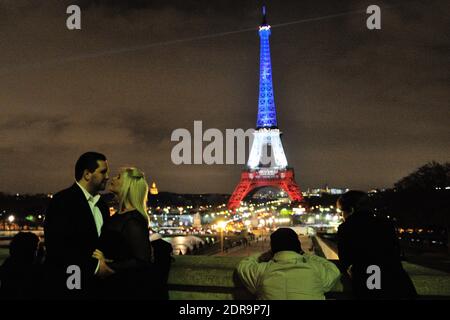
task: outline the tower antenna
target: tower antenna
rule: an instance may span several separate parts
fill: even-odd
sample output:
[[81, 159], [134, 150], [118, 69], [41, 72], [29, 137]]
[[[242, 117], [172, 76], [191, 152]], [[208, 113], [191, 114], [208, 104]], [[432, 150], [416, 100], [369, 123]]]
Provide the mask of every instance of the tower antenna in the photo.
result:
[[263, 17], [262, 24], [263, 26], [267, 25], [267, 14], [265, 1], [263, 2], [262, 11]]

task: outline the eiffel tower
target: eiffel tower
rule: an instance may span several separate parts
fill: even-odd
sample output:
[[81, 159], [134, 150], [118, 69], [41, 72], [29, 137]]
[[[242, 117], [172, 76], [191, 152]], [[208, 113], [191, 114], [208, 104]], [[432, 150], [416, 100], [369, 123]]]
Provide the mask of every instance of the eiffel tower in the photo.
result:
[[[270, 186], [284, 190], [293, 202], [301, 202], [302, 196], [299, 187], [295, 181], [294, 171], [293, 168], [289, 168], [280, 137], [282, 132], [278, 129], [272, 82], [272, 73], [270, 51], [269, 37], [271, 33], [271, 28], [266, 19], [266, 9], [263, 5], [263, 19], [262, 23], [259, 27], [260, 47], [260, 71], [259, 94], [257, 123], [246, 169], [241, 174], [240, 181], [236, 187], [228, 202], [228, 209], [235, 211], [241, 205], [241, 201], [250, 193], [260, 188]], [[267, 161], [267, 156], [270, 152], [270, 161]]]

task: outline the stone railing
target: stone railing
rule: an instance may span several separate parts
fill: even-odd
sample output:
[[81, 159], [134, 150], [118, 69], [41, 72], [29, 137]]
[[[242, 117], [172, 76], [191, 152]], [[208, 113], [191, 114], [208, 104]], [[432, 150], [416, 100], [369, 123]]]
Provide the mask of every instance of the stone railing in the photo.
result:
[[[192, 300], [236, 300], [255, 299], [244, 287], [235, 273], [235, 269], [242, 257], [200, 256], [175, 256], [175, 261], [172, 266], [169, 276], [169, 290], [170, 299], [179, 300], [187, 299]], [[435, 270], [404, 262], [404, 267], [410, 276], [415, 286], [418, 293], [422, 299], [450, 299], [450, 274]], [[344, 291], [344, 287], [340, 281], [331, 292], [327, 294], [327, 298], [332, 299], [349, 299], [349, 294]], [[6, 248], [0, 251], [0, 264], [7, 254]]]
[[[169, 277], [169, 290], [170, 299], [177, 300], [236, 300], [255, 299], [243, 286], [236, 274], [235, 269], [242, 257], [200, 256], [176, 256]], [[450, 299], [450, 274], [443, 272], [407, 263], [404, 263], [404, 267], [410, 276], [415, 286], [418, 293], [422, 299]], [[340, 281], [331, 292], [327, 294], [327, 298], [332, 299], [348, 299], [349, 295], [344, 291], [344, 287]]]

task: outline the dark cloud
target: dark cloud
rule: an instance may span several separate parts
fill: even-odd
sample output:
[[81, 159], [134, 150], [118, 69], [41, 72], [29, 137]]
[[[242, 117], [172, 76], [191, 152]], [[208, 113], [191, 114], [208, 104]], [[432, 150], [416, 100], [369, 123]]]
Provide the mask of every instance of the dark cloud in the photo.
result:
[[[158, 182], [160, 189], [181, 192], [232, 192], [243, 166], [212, 165], [177, 166], [171, 163], [170, 152], [175, 143], [170, 141], [171, 132], [179, 127], [193, 130], [193, 120], [202, 120], [204, 129], [249, 128], [256, 124], [259, 46], [257, 27], [261, 19], [259, 1], [47, 1], [18, 0], [0, 2], [0, 169], [0, 190], [14, 192], [52, 192], [71, 183], [75, 159], [84, 151], [96, 150], [106, 153], [114, 171], [124, 164], [141, 166], [151, 179]], [[322, 1], [269, 1], [269, 21], [273, 26], [271, 42], [275, 97], [280, 127], [289, 164], [295, 168], [300, 186], [306, 188], [325, 184], [366, 189], [388, 186], [429, 160], [448, 161], [449, 131], [449, 31], [449, 1], [385, 1], [378, 4], [382, 7], [382, 31], [368, 31], [365, 24], [367, 1]], [[82, 8], [82, 31], [68, 31], [65, 27], [65, 6], [78, 2]]]

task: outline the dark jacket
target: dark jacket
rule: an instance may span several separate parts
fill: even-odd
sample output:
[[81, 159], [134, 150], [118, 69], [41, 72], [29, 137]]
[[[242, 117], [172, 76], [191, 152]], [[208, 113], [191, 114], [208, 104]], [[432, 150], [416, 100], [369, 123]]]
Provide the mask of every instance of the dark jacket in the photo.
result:
[[[400, 248], [394, 226], [390, 221], [376, 217], [372, 214], [367, 212], [355, 212], [343, 223], [339, 226], [338, 233], [338, 243], [339, 263], [343, 274], [351, 265], [352, 280], [351, 278], [353, 292], [356, 298], [363, 299], [404, 299], [413, 298], [417, 295], [411, 280], [402, 267], [400, 255]], [[381, 289], [374, 289], [370, 290], [367, 285], [367, 280], [374, 272], [367, 273], [367, 268], [372, 265], [377, 265], [380, 269]]]
[[[69, 188], [55, 194], [52, 199], [47, 210], [44, 228], [45, 242], [47, 254], [45, 263], [47, 285], [48, 289], [46, 293], [52, 298], [91, 298], [95, 289], [95, 284], [96, 280], [94, 276], [98, 261], [92, 257], [94, 250], [98, 248], [99, 239], [94, 218], [89, 205], [83, 192], [76, 183]], [[76, 265], [80, 267], [81, 271], [81, 290], [68, 290], [66, 283], [67, 279], [70, 275], [66, 272], [69, 265]], [[109, 208], [101, 199], [96, 203], [102, 214], [104, 224], [109, 220]]]
[[0, 300], [12, 300], [25, 299], [29, 300], [34, 299], [38, 299], [40, 295], [41, 266], [34, 262], [25, 262], [9, 256], [0, 267]]
[[158, 239], [151, 242], [153, 252], [154, 266], [155, 272], [161, 276], [157, 279], [161, 293], [160, 300], [169, 300], [168, 285], [168, 281], [171, 264], [173, 259], [172, 255], [173, 249], [171, 244], [166, 241], [162, 239]]
[[104, 225], [100, 241], [100, 249], [104, 254], [106, 258], [114, 261], [107, 264], [116, 272], [104, 280], [103, 297], [107, 299], [152, 299], [157, 294], [153, 285], [156, 280], [160, 279], [160, 276], [154, 273], [151, 261], [152, 251], [149, 237], [148, 222], [138, 211], [134, 210], [123, 214], [116, 214]]

